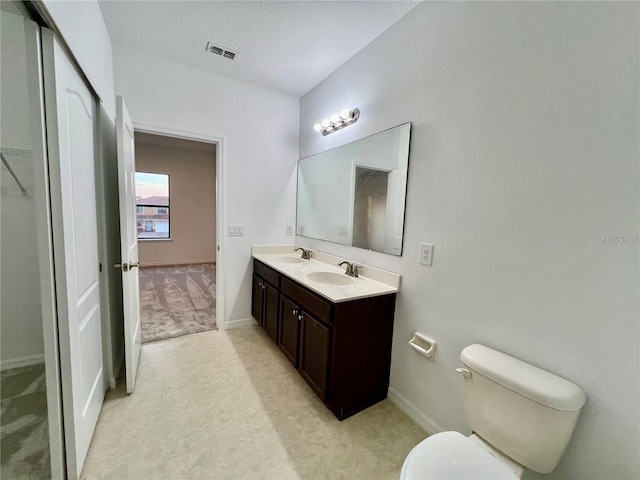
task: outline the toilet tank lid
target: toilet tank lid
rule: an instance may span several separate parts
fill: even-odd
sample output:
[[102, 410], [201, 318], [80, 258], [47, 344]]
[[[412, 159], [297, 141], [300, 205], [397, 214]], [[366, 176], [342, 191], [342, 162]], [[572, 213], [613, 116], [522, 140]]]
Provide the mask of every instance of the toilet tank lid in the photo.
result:
[[513, 391], [523, 396], [548, 407], [564, 411], [578, 411], [584, 404], [586, 399], [583, 390], [572, 382], [513, 357], [480, 344], [474, 344], [463, 349], [460, 357], [462, 362], [472, 370]]

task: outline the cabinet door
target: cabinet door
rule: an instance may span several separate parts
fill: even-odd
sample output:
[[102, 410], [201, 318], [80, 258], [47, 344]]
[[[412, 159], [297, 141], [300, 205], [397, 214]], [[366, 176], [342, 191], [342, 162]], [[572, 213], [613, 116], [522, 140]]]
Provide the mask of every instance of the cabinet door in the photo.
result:
[[286, 297], [281, 294], [280, 301], [280, 327], [278, 339], [278, 343], [279, 347], [289, 361], [297, 368], [298, 364], [300, 321], [299, 317], [301, 313], [298, 306]]
[[251, 313], [253, 317], [257, 321], [259, 325], [263, 325], [263, 286], [265, 283], [263, 279], [259, 276], [253, 273], [252, 290], [252, 302]]
[[264, 289], [263, 303], [264, 301], [263, 320], [262, 325], [264, 329], [274, 342], [277, 342], [278, 326], [279, 296], [279, 291], [271, 285], [263, 281]]
[[326, 392], [328, 372], [330, 337], [330, 332], [329, 328], [317, 320], [306, 312], [302, 312], [301, 327], [300, 354], [300, 360], [299, 371], [303, 377], [316, 392], [323, 401], [326, 399]]

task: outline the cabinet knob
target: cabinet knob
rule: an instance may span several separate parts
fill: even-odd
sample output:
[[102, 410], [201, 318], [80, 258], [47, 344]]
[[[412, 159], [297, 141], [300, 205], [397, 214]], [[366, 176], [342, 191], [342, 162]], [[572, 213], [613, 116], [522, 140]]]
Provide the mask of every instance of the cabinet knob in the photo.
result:
[[298, 314], [298, 311], [295, 309], [292, 310], [292, 315], [294, 315], [294, 316]]
[[263, 283], [261, 286], [264, 291], [267, 287], [266, 284]]
[[298, 314], [298, 320], [301, 321], [302, 321], [304, 317], [303, 316], [301, 313], [299, 316]]

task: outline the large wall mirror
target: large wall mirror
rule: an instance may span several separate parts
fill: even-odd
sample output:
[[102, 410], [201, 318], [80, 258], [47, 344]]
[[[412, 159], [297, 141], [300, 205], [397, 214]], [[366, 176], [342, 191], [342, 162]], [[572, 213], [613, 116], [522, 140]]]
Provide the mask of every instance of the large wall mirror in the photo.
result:
[[298, 163], [297, 218], [297, 235], [304, 236], [400, 256], [402, 252], [404, 219], [410, 136], [410, 122], [395, 127], [345, 145], [302, 159]]

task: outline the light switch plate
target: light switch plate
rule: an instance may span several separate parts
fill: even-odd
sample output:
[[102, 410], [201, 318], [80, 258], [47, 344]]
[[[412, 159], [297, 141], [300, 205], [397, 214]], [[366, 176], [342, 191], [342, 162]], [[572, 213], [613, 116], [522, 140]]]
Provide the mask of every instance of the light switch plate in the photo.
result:
[[231, 236], [244, 236], [244, 225], [242, 224], [229, 224], [228, 227], [228, 235]]
[[421, 243], [420, 246], [419, 259], [419, 263], [424, 265], [431, 266], [433, 257], [433, 244]]

